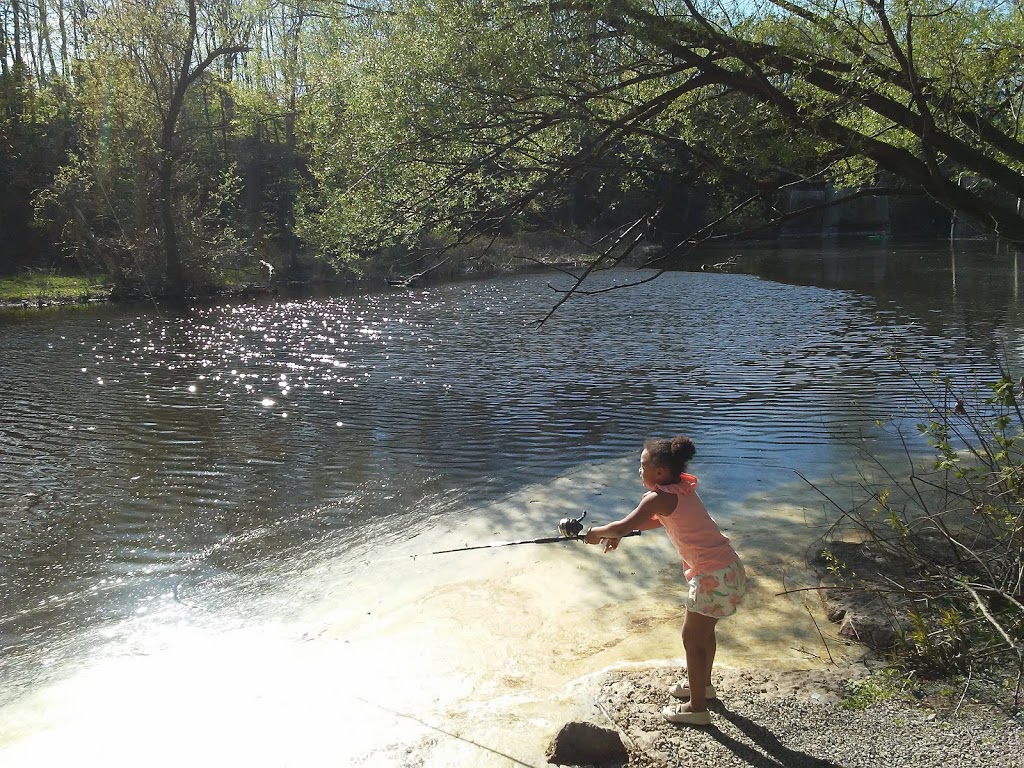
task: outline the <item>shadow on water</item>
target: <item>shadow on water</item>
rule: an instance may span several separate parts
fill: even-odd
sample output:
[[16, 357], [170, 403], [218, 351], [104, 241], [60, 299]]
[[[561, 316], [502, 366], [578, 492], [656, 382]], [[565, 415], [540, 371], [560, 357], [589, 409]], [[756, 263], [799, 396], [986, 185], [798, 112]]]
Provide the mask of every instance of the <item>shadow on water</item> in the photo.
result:
[[1006, 357], [1008, 337], [1000, 331], [1008, 324], [1019, 326], [1024, 258], [1012, 245], [986, 240], [908, 242], [885, 239], [866, 239], [858, 241], [835, 240], [743, 245], [712, 249], [707, 261], [721, 260], [723, 253], [739, 256], [740, 270], [776, 282], [855, 292], [873, 297], [882, 313], [910, 314], [928, 333], [947, 337], [954, 328], [985, 350], [992, 360]]

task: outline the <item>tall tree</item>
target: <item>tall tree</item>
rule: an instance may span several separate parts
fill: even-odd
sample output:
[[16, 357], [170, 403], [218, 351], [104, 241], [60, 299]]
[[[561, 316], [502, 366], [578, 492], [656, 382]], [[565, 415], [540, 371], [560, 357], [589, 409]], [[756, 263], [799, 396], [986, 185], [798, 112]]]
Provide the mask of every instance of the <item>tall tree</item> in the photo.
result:
[[[239, 14], [218, 14], [209, 6], [200, 6], [198, 0], [115, 0], [97, 17], [92, 33], [92, 67], [89, 85], [100, 131], [88, 144], [94, 169], [102, 176], [118, 141], [131, 140], [133, 149], [125, 161], [153, 169], [153, 179], [156, 189], [153, 222], [139, 221], [137, 225], [144, 230], [151, 225], [159, 233], [164, 269], [162, 294], [182, 297], [190, 288], [190, 277], [184, 263], [179, 221], [182, 196], [177, 177], [181, 164], [196, 155], [196, 131], [182, 130], [186, 114], [191, 110], [197, 115], [189, 120], [199, 121], [202, 110], [189, 101], [197, 85], [202, 82], [211, 87], [219, 86], [213, 66], [221, 58], [248, 51], [248, 45], [242, 42], [245, 26]], [[137, 218], [149, 195], [147, 174], [139, 176], [135, 194]], [[146, 125], [152, 125], [153, 136], [147, 141], [131, 133], [146, 130]], [[136, 106], [131, 115], [112, 101], [121, 99]], [[113, 118], [118, 116], [127, 132], [114, 130]], [[114, 81], [125, 91], [115, 95], [108, 90]], [[109, 194], [104, 193], [101, 205], [112, 206]], [[84, 180], [87, 187], [94, 181]]]
[[172, 43], [173, 52], [168, 60], [171, 65], [165, 80], [152, 82], [155, 93], [164, 97], [165, 101], [157, 104], [161, 115], [161, 127], [158, 145], [159, 156], [158, 177], [160, 188], [160, 212], [167, 269], [168, 292], [173, 296], [181, 296], [186, 290], [186, 275], [182, 263], [174, 210], [174, 179], [179, 152], [178, 141], [179, 122], [188, 90], [209, 68], [220, 57], [249, 50], [245, 45], [212, 45], [203, 50], [197, 8], [197, 0], [187, 0], [187, 27], [183, 32], [184, 38], [180, 44]]

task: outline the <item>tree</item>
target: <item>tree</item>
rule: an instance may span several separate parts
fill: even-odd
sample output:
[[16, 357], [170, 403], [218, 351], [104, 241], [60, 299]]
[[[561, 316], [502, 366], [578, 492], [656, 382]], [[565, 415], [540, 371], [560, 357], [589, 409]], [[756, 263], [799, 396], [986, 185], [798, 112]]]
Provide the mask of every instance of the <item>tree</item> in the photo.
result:
[[156, 175], [159, 187], [159, 220], [166, 263], [166, 292], [172, 296], [182, 296], [187, 289], [186, 274], [182, 261], [175, 211], [175, 174], [183, 150], [179, 128], [189, 90], [210, 68], [218, 58], [248, 50], [248, 46], [230, 42], [222, 45], [221, 39], [232, 41], [238, 38], [238, 28], [220, 28], [210, 19], [201, 27], [197, 0], [186, 0], [183, 9], [174, 1], [155, 0], [150, 8], [143, 5], [131, 8], [122, 5], [110, 14], [110, 22], [115, 25], [113, 39], [134, 64], [147, 85], [159, 119], [159, 130], [156, 146], [158, 155]]
[[[241, 14], [211, 5], [200, 6], [197, 0], [114, 0], [92, 21], [82, 76], [81, 102], [85, 116], [77, 152], [63, 168], [43, 203], [52, 216], [63, 217], [69, 241], [101, 251], [106, 270], [120, 283], [132, 271], [139, 273], [148, 290], [179, 298], [204, 281], [197, 270], [186, 267], [185, 255], [195, 257], [196, 245], [183, 247], [181, 232], [182, 221], [195, 230], [202, 197], [209, 197], [222, 182], [220, 168], [207, 164], [200, 173], [194, 167], [202, 155], [210, 121], [220, 117], [210, 114], [208, 93], [226, 86], [213, 67], [217, 60], [249, 50], [243, 41], [248, 29]], [[142, 263], [153, 258], [159, 251], [162, 275]], [[189, 167], [190, 183], [181, 185], [182, 167]]]
[[306, 60], [302, 53], [315, 42], [327, 17], [321, 3], [309, 0], [291, 0], [266, 6], [257, 22], [259, 43], [247, 57], [243, 84], [236, 88], [232, 98], [237, 98], [236, 121], [244, 138], [239, 151], [239, 160], [244, 169], [250, 227], [267, 229], [282, 255], [282, 273], [295, 275], [298, 269], [299, 241], [295, 233], [295, 207], [299, 177], [305, 166], [297, 124], [302, 107], [300, 98], [306, 87], [305, 76]]
[[618, 249], [600, 249], [595, 264], [621, 259], [635, 239], [667, 225], [676, 214], [670, 192], [678, 183], [714, 185], [719, 208], [650, 263], [663, 264], [692, 244], [786, 219], [781, 196], [790, 185], [816, 180], [831, 182], [854, 195], [887, 193], [926, 196], [1002, 238], [1023, 243], [1024, 147], [1020, 140], [1024, 12], [1016, 3], [865, 0], [838, 4], [821, 0], [773, 0], [759, 4], [672, 0], [570, 0], [548, 3], [495, 0], [407, 0], [373, 21], [357, 45], [324, 64], [311, 141], [312, 169], [318, 182], [311, 220], [340, 253], [358, 253], [399, 237], [412, 242], [417, 231], [454, 224], [454, 239], [476, 236], [515, 216], [521, 218], [581, 180], [623, 184], [648, 202], [644, 210], [608, 223], [619, 226]]

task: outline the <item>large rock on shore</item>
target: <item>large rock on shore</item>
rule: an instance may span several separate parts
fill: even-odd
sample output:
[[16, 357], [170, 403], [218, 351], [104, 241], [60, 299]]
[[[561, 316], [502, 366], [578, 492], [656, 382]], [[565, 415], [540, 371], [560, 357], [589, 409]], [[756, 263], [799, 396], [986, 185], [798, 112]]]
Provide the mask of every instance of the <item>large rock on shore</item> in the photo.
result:
[[629, 754], [617, 731], [586, 722], [569, 722], [555, 735], [546, 752], [547, 760], [551, 764], [570, 766], [600, 766], [609, 768], [625, 765], [629, 759]]
[[[911, 606], [908, 599], [892, 591], [890, 578], [906, 583], [909, 574], [874, 554], [869, 545], [840, 542], [833, 542], [810, 562], [817, 569], [820, 582], [820, 592], [829, 620], [839, 625], [839, 635], [848, 640], [862, 644], [875, 651], [885, 651], [895, 644], [898, 634], [908, 628], [907, 616]], [[857, 579], [842, 578], [842, 574], [855, 574]]]

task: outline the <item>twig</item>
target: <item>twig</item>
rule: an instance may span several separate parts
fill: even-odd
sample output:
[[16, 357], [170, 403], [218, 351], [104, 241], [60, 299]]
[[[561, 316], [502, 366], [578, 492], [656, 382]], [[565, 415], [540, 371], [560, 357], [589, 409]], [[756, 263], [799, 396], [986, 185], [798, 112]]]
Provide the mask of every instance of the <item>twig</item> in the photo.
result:
[[819, 654], [817, 654], [804, 648], [790, 646], [790, 650], [803, 654], [806, 656], [811, 657], [815, 659], [822, 660]]
[[959, 711], [959, 710], [962, 705], [967, 693], [972, 678], [973, 672], [973, 668], [968, 668], [968, 678], [964, 688], [963, 692], [957, 705], [954, 711], [954, 718]]
[[978, 608], [987, 621], [992, 625], [1007, 644], [1011, 650], [1015, 652], [1020, 659], [1022, 655], [1022, 646], [1015, 641], [991, 613], [978, 594], [970, 585], [964, 582], [963, 586], [965, 590], [969, 592]]
[[831, 653], [826, 640], [814, 616], [809, 607], [806, 604], [805, 607], [816, 629], [828, 655], [830, 661], [835, 667], [836, 663]]
[[400, 711], [370, 700], [357, 696], [355, 700], [374, 707], [398, 717], [415, 722], [434, 732], [450, 737], [465, 744], [471, 745], [504, 759], [515, 765], [530, 768], [530, 764], [524, 762], [510, 755], [461, 735], [455, 732], [446, 730], [415, 715]]

